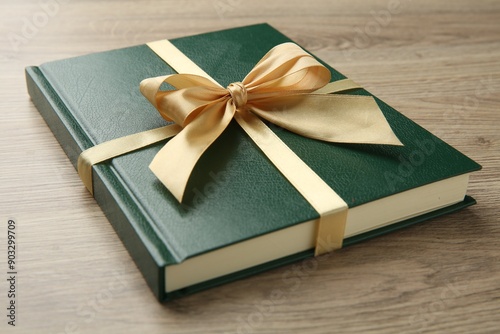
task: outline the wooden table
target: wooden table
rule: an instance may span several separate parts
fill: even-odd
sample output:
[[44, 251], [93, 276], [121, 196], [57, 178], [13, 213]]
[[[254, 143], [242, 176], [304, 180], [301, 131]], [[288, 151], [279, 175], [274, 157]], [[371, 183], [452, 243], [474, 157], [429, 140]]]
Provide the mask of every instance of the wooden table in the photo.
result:
[[[1, 28], [0, 145], [0, 268], [2, 273], [0, 287], [0, 332], [33, 333], [306, 333], [411, 333], [430, 332], [491, 333], [500, 331], [500, 181], [500, 1], [447, 1], [376, 0], [366, 1], [242, 1], [238, 0], [162, 1], [23, 0], [0, 3]], [[52, 60], [139, 44], [158, 39], [177, 37], [260, 22], [268, 22], [403, 113], [483, 165], [483, 170], [472, 175], [469, 193], [478, 200], [477, 206], [338, 251], [299, 281], [298, 290], [287, 289], [281, 277], [292, 265], [219, 287], [164, 305], [158, 303], [95, 201], [84, 188], [66, 156], [31, 102], [26, 91], [22, 68]], [[16, 328], [7, 325], [6, 237], [9, 218], [17, 223], [18, 296]], [[271, 291], [281, 287], [285, 292], [281, 303], [269, 305]]]

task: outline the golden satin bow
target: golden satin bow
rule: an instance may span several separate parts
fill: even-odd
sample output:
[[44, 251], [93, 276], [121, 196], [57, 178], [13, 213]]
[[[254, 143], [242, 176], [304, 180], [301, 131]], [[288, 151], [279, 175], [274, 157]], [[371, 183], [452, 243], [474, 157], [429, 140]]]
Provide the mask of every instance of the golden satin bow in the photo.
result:
[[[303, 136], [330, 142], [402, 145], [393, 132], [373, 98], [368, 96], [329, 95], [316, 91], [328, 84], [331, 77], [330, 71], [297, 45], [292, 43], [284, 43], [273, 48], [263, 57], [241, 82], [232, 83], [226, 88], [204, 77], [191, 74], [177, 74], [146, 79], [140, 83], [141, 92], [158, 110], [164, 119], [178, 123], [183, 129], [160, 150], [150, 164], [150, 168], [160, 180], [181, 203], [188, 180], [195, 165], [203, 153], [223, 132], [237, 113], [246, 113], [251, 112], [283, 128]], [[175, 90], [164, 91], [159, 88], [164, 83], [170, 84]]]

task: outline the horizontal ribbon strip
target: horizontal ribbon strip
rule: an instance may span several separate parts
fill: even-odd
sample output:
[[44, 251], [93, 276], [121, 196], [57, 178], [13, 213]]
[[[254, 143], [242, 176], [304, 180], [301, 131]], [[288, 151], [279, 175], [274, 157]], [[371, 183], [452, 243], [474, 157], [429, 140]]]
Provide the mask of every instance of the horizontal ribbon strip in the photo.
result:
[[94, 146], [82, 152], [79, 156], [77, 166], [78, 173], [84, 184], [91, 194], [93, 194], [92, 167], [94, 165], [148, 146], [174, 136], [179, 133], [182, 129], [178, 124], [172, 124], [166, 126], [125, 136], [104, 142]]

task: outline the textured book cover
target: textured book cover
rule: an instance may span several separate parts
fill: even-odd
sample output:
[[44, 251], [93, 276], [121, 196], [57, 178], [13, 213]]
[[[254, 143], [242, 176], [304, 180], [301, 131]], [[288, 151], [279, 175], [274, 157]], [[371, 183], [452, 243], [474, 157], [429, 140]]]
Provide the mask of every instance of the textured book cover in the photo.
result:
[[[158, 299], [163, 300], [184, 295], [313, 255], [315, 250], [309, 249], [167, 292], [166, 272], [189, 259], [316, 219], [318, 214], [267, 159], [234, 121], [201, 158], [194, 170], [187, 187], [184, 204], [180, 204], [148, 169], [149, 162], [165, 143], [159, 143], [94, 166], [94, 196], [112, 224]], [[51, 62], [26, 69], [28, 89], [31, 98], [74, 165], [83, 150], [108, 140], [167, 125], [157, 111], [139, 92], [139, 83], [146, 78], [176, 73], [145, 44], [133, 47]], [[479, 170], [479, 165], [375, 97], [376, 101], [391, 127], [405, 146], [336, 144], [305, 138], [273, 125], [268, 125], [292, 150], [353, 208], [419, 187]], [[223, 86], [242, 79], [272, 47], [291, 40], [267, 24], [262, 24], [171, 40], [175, 46]], [[344, 246], [471, 205], [475, 201], [466, 195], [462, 200], [366, 232], [345, 237]], [[332, 81], [346, 78], [325, 63], [332, 73]], [[358, 89], [348, 94], [371, 95], [366, 90]]]

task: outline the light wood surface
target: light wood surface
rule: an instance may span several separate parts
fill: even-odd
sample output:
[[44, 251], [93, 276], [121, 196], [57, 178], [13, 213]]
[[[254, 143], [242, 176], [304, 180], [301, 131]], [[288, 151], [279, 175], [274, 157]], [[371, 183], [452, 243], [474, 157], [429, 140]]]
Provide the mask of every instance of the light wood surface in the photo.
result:
[[[500, 2], [471, 0], [449, 1], [374, 0], [366, 1], [245, 1], [238, 0], [162, 1], [22, 0], [0, 2], [0, 56], [0, 174], [0, 332], [35, 333], [366, 333], [497, 333], [500, 329], [500, 230], [499, 226], [500, 174]], [[479, 204], [466, 210], [344, 249], [303, 269], [303, 263], [287, 266], [162, 305], [156, 301], [139, 272], [98, 206], [83, 186], [66, 156], [31, 102], [26, 91], [23, 68], [48, 61], [138, 44], [162, 38], [171, 38], [261, 22], [268, 22], [403, 113], [483, 165], [483, 170], [471, 176], [470, 193]], [[17, 222], [18, 295], [16, 328], [7, 325], [6, 239], [8, 218]], [[283, 274], [296, 269], [290, 276], [294, 280], [283, 280]]]

